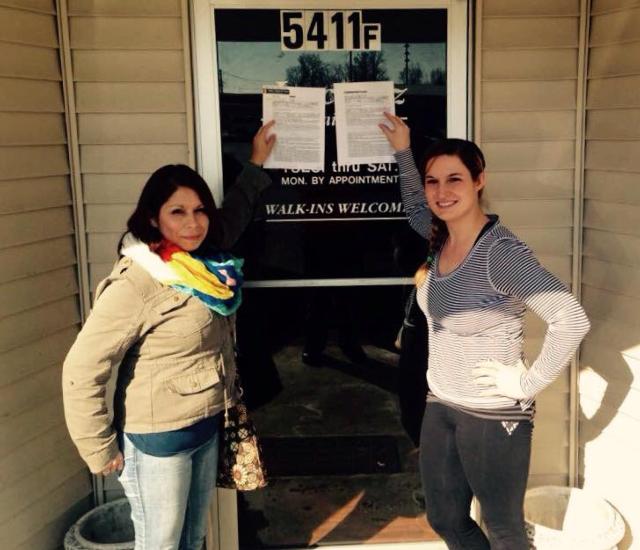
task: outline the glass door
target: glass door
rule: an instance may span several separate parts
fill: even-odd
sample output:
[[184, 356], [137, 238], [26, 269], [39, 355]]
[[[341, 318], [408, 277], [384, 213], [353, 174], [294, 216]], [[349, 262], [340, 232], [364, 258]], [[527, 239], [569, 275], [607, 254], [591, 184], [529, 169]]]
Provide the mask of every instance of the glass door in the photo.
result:
[[398, 399], [399, 358], [395, 343], [413, 273], [426, 256], [425, 242], [408, 228], [400, 200], [397, 169], [394, 163], [337, 167], [331, 84], [341, 81], [394, 81], [396, 114], [405, 118], [412, 129], [412, 144], [416, 158], [431, 139], [447, 136], [466, 137], [466, 2], [459, 0], [414, 3], [336, 2], [329, 11], [319, 2], [256, 4], [194, 0], [193, 11], [200, 167], [219, 199], [249, 153], [251, 138], [261, 123], [261, 89], [263, 85], [313, 86], [326, 88], [326, 155], [324, 171], [272, 170], [273, 185], [265, 192], [253, 222], [234, 251], [246, 260], [247, 287], [238, 321], [240, 365], [246, 392], [263, 446], [271, 483], [265, 490], [240, 494], [220, 490], [214, 520], [221, 548], [301, 548], [319, 545], [418, 543], [437, 539], [424, 518], [424, 505], [417, 468], [417, 451], [401, 423]]

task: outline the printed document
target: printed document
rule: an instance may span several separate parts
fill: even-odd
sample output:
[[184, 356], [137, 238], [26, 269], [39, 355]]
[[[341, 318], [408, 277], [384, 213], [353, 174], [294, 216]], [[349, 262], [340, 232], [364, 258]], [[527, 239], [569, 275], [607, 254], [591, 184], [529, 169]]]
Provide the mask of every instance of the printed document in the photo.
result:
[[326, 92], [324, 88], [293, 87], [281, 86], [264, 86], [262, 90], [263, 104], [263, 121], [276, 120], [272, 132], [276, 134], [276, 143], [272, 152], [264, 165], [265, 168], [317, 170], [324, 170], [325, 136], [325, 100]]
[[336, 137], [337, 145], [337, 163], [342, 166], [346, 165], [395, 162], [392, 149], [385, 136], [377, 125], [388, 120], [384, 117], [384, 110], [395, 115], [394, 100], [394, 84], [390, 81], [374, 82], [338, 83], [334, 84]]

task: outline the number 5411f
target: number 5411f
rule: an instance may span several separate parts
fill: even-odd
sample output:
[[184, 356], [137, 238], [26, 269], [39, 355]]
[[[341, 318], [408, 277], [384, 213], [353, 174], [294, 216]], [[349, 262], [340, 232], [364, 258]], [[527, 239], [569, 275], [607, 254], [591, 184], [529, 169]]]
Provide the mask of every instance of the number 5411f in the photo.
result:
[[381, 50], [381, 23], [363, 23], [361, 11], [326, 11], [304, 10], [282, 10], [280, 14], [281, 30], [281, 50], [311, 50], [316, 51], [355, 50]]

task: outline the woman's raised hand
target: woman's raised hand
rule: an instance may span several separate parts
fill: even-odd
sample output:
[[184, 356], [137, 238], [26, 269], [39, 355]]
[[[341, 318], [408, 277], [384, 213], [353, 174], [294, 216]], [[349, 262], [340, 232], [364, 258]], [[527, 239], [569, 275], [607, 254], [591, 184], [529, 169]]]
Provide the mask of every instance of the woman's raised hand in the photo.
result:
[[269, 131], [275, 123], [275, 121], [271, 120], [260, 128], [255, 135], [252, 142], [252, 153], [249, 161], [256, 165], [262, 166], [269, 156], [275, 144], [276, 140], [275, 134], [269, 135]]
[[395, 151], [400, 151], [409, 148], [410, 144], [410, 128], [398, 117], [387, 112], [384, 112], [384, 115], [391, 124], [391, 128], [387, 123], [381, 123], [378, 125], [387, 138], [390, 144]]

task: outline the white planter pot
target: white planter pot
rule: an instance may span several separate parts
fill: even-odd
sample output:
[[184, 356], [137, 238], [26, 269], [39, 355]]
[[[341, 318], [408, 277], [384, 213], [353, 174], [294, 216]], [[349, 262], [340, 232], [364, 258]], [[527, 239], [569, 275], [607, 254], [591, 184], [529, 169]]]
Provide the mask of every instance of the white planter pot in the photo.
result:
[[567, 487], [545, 486], [528, 490], [525, 496], [524, 510], [528, 533], [532, 544], [531, 548], [538, 550], [615, 550], [618, 543], [624, 535], [625, 527], [621, 516], [610, 504], [603, 499], [585, 490]]

